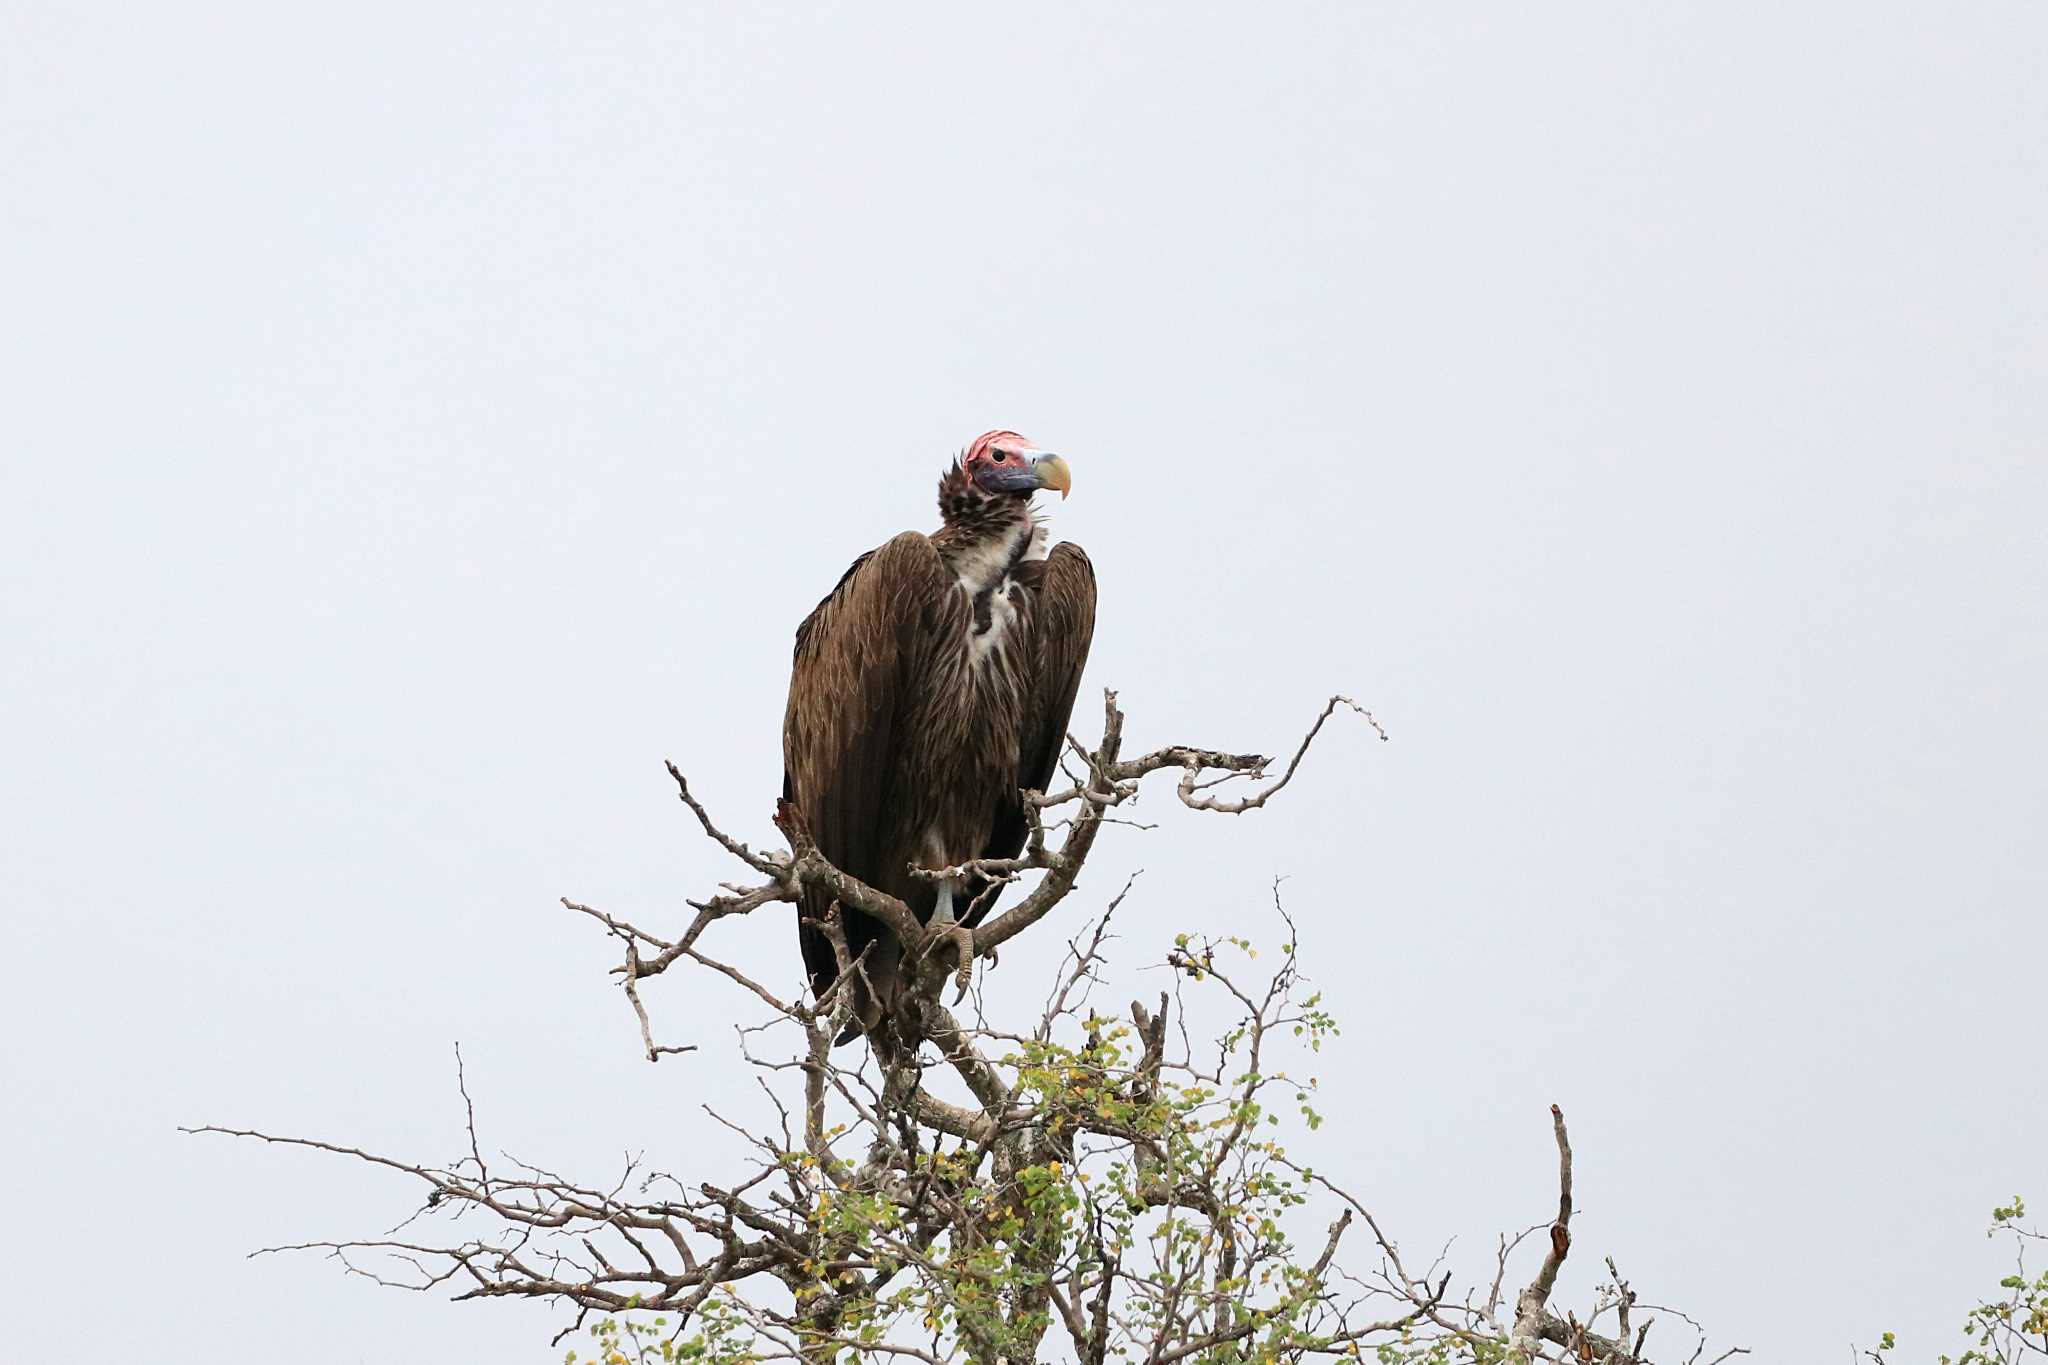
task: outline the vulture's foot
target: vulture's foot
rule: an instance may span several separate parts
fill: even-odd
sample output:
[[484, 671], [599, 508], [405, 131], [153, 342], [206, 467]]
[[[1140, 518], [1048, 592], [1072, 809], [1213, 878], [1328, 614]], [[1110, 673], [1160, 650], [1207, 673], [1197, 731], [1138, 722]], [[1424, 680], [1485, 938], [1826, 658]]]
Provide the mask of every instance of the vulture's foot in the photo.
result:
[[966, 926], [955, 923], [946, 930], [946, 935], [956, 946], [959, 962], [955, 978], [957, 990], [954, 1002], [956, 1006], [965, 999], [971, 985], [975, 954], [973, 930]]

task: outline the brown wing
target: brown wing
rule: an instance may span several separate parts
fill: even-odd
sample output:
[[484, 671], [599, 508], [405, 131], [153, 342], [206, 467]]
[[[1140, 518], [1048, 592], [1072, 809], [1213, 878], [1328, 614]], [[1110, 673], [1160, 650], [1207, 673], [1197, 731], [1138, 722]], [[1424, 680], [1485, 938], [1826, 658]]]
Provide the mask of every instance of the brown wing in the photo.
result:
[[[1024, 580], [1029, 593], [1029, 649], [1020, 741], [1019, 786], [1044, 791], [1056, 772], [1092, 639], [1096, 605], [1096, 583], [1090, 559], [1078, 545], [1062, 542], [1042, 563], [1031, 566], [1036, 581]], [[1022, 850], [1028, 832], [1022, 805], [1013, 795], [1000, 805], [984, 857], [1013, 858]], [[978, 880], [966, 888], [969, 911], [964, 920], [972, 927], [990, 912], [1000, 891]]]
[[[799, 627], [784, 727], [785, 795], [802, 809], [821, 852], [838, 868], [874, 885], [881, 877], [902, 719], [925, 673], [934, 607], [950, 584], [937, 551], [923, 534], [905, 533], [853, 563], [834, 590]], [[836, 962], [827, 938], [800, 920], [800, 943], [814, 989], [823, 992], [837, 976]], [[855, 955], [882, 930], [862, 915], [849, 915], [844, 926]], [[819, 919], [829, 908], [829, 899], [814, 897], [799, 907], [803, 919]]]

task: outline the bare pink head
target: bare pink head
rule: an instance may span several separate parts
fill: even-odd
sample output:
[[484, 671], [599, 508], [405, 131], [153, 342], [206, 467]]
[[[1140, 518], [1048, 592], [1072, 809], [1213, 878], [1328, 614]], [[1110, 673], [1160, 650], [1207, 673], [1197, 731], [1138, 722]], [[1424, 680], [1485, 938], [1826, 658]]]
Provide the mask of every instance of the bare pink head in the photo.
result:
[[1062, 457], [1041, 451], [1016, 431], [992, 430], [975, 439], [960, 459], [960, 467], [978, 490], [988, 495], [1009, 494], [1027, 497], [1042, 489], [1056, 489], [1064, 499], [1071, 489], [1071, 474]]

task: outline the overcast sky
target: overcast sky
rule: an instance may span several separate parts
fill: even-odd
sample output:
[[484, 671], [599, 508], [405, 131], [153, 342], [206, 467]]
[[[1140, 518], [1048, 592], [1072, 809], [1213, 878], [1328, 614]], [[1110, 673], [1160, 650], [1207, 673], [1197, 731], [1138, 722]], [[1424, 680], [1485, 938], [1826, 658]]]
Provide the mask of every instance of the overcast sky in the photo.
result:
[[[1177, 931], [1233, 926], [1274, 941], [1266, 889], [1277, 874], [1348, 1025], [1316, 1154], [1418, 1247], [1536, 1223], [1555, 1200], [1547, 1104], [1566, 1107], [1579, 1153], [1580, 1244], [1769, 1361], [1833, 1360], [1887, 1328], [1927, 1359], [2002, 1265], [1981, 1229], [1995, 1200], [2048, 1187], [2040, 972], [2048, 954], [2048, 10], [2034, 3], [951, 5], [0, 3], [0, 882], [6, 893], [1, 1355], [25, 1361], [553, 1362], [547, 1312], [384, 1293], [316, 1259], [242, 1260], [255, 1246], [384, 1230], [414, 1206], [404, 1183], [328, 1160], [176, 1136], [178, 1123], [251, 1123], [445, 1160], [461, 1145], [451, 1046], [463, 1042], [487, 1144], [594, 1179], [630, 1149], [682, 1171], [726, 1153], [698, 1107], [741, 1079], [717, 1050], [736, 1003], [674, 982], [648, 992], [659, 1028], [708, 1052], [647, 1065], [599, 934], [555, 905], [565, 893], [657, 926], [735, 870], [690, 838], [660, 761], [672, 756], [738, 833], [768, 842], [790, 631], [856, 552], [930, 525], [941, 464], [980, 430], [1007, 425], [1070, 457], [1076, 490], [1053, 524], [1094, 556], [1103, 603], [1089, 685], [1121, 688], [1134, 742], [1282, 749], [1335, 690], [1372, 705], [1394, 741], [1340, 725], [1282, 801], [1234, 823], [1161, 808], [1157, 832], [1113, 831], [1087, 896], [1149, 868], [1124, 912], [1123, 984]], [[794, 932], [773, 914], [726, 936], [735, 958], [794, 983]], [[1050, 940], [995, 970], [992, 1001], [1033, 998]], [[1583, 1303], [1599, 1259], [1585, 1254], [1563, 1287]]]

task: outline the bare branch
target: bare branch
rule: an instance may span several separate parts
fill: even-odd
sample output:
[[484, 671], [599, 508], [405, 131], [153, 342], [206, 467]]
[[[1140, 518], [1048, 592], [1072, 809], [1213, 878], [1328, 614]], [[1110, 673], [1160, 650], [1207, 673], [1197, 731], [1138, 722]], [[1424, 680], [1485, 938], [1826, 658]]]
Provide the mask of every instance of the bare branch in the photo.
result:
[[783, 871], [783, 862], [771, 855], [756, 854], [746, 845], [722, 832], [690, 791], [687, 780], [675, 763], [670, 761], [664, 765], [677, 786], [679, 798], [691, 811], [698, 821], [704, 833], [728, 852], [764, 875], [779, 878]]
[[1558, 1216], [1551, 1226], [1549, 1250], [1536, 1276], [1518, 1297], [1514, 1329], [1511, 1343], [1513, 1351], [1524, 1361], [1536, 1359], [1539, 1341], [1547, 1335], [1545, 1329], [1555, 1318], [1547, 1314], [1547, 1301], [1570, 1248], [1569, 1224], [1572, 1211], [1572, 1155], [1561, 1107], [1553, 1105], [1551, 1110], [1560, 1163]]

